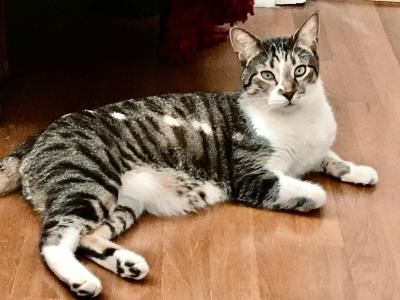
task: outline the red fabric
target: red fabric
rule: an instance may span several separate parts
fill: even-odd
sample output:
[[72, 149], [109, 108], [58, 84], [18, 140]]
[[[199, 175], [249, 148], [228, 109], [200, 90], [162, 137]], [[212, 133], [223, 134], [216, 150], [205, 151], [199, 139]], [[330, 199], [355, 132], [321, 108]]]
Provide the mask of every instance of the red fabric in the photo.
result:
[[174, 60], [188, 59], [195, 50], [209, 46], [227, 39], [228, 29], [218, 27], [215, 25], [221, 25], [225, 23], [233, 24], [240, 21], [245, 22], [249, 14], [254, 15], [253, 6], [255, 0], [169, 0], [169, 9], [163, 29], [165, 33], [163, 44], [161, 50], [162, 54], [168, 58]]

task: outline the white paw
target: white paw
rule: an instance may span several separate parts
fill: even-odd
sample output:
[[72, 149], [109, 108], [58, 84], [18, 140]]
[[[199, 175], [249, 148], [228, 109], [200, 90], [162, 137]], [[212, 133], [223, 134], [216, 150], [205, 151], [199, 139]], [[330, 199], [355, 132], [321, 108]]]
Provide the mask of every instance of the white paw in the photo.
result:
[[378, 181], [378, 175], [376, 171], [372, 168], [368, 166], [359, 165], [359, 166], [355, 165], [351, 165], [351, 167], [350, 172], [342, 176], [341, 179], [342, 181], [356, 184], [371, 185], [375, 185]]
[[306, 196], [314, 202], [314, 208], [318, 208], [323, 206], [326, 202], [326, 198], [327, 198], [325, 190], [320, 187], [319, 185], [315, 184], [310, 184], [309, 182], [310, 186], [307, 190]]
[[147, 275], [149, 271], [149, 267], [147, 263], [144, 258], [130, 251], [124, 249], [116, 250], [112, 257], [115, 257], [116, 266], [116, 272], [122, 277], [138, 280], [142, 279]]
[[84, 272], [87, 274], [81, 274], [81, 276], [76, 276], [69, 284], [71, 291], [73, 291], [76, 295], [86, 297], [94, 297], [100, 294], [102, 288], [100, 280], [90, 273], [88, 272]]
[[326, 197], [327, 199], [326, 193], [319, 185], [310, 183], [308, 182], [304, 182], [301, 193], [299, 193], [299, 201], [305, 202], [301, 205], [297, 205], [296, 209], [295, 210], [303, 212], [308, 212], [308, 211], [322, 207], [326, 202]]
[[286, 176], [280, 176], [280, 185], [279, 196], [278, 200], [274, 204], [272, 208], [275, 209], [294, 210], [303, 212], [307, 212], [311, 210], [316, 209], [324, 205], [326, 201], [326, 193], [319, 185], [308, 182], [303, 181], [293, 178]]

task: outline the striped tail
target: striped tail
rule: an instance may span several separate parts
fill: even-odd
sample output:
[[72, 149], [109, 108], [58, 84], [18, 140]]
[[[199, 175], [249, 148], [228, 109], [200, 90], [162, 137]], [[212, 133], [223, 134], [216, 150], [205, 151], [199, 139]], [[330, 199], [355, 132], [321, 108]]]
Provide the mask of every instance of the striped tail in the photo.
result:
[[19, 172], [19, 168], [21, 164], [22, 160], [26, 155], [30, 153], [37, 139], [41, 133], [36, 134], [31, 136], [31, 137], [2, 160], [0, 162], [0, 196], [5, 195], [18, 189], [21, 185], [21, 175]]

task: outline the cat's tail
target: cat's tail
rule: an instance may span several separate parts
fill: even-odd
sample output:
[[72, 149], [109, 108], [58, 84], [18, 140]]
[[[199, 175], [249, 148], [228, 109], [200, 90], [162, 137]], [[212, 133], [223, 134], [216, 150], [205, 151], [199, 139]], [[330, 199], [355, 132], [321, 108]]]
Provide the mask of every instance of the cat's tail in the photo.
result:
[[26, 140], [23, 144], [19, 146], [12, 152], [2, 160], [0, 162], [0, 196], [5, 195], [18, 189], [21, 185], [21, 175], [19, 171], [19, 168], [24, 157], [29, 154], [41, 133], [33, 135]]

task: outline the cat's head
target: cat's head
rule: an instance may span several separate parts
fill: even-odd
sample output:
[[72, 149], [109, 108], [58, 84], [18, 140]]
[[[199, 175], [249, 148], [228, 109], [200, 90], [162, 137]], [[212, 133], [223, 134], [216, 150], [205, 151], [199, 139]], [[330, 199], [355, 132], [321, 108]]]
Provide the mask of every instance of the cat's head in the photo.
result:
[[271, 109], [290, 110], [296, 107], [300, 107], [307, 99], [318, 79], [319, 71], [319, 61], [317, 53], [317, 48], [319, 25], [319, 19], [318, 14], [314, 13], [304, 23], [291, 37], [285, 37], [273, 38], [262, 40], [243, 29], [237, 27], [233, 27], [230, 32], [231, 43], [240, 60], [243, 67], [241, 77], [241, 84], [249, 99], [253, 99]]

